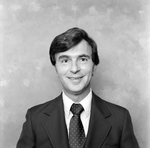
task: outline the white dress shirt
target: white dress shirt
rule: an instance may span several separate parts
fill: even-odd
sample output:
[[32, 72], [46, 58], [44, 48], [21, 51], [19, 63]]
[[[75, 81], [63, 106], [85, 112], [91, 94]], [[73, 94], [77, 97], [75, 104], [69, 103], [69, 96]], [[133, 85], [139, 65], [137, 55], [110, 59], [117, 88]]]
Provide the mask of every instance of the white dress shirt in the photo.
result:
[[[88, 95], [80, 102], [78, 102], [79, 103], [83, 106], [84, 110], [81, 114], [81, 116], [80, 114], [81, 119], [84, 129], [85, 132], [85, 136], [87, 136], [89, 125], [90, 115], [91, 111], [91, 107], [92, 93], [91, 88], [90, 91]], [[71, 111], [70, 110], [71, 107], [73, 103], [78, 103], [76, 102], [74, 102], [69, 98], [66, 96], [64, 92], [62, 93], [64, 106], [65, 118], [67, 128], [68, 134], [69, 136], [69, 127], [70, 119], [71, 119], [73, 115]]]

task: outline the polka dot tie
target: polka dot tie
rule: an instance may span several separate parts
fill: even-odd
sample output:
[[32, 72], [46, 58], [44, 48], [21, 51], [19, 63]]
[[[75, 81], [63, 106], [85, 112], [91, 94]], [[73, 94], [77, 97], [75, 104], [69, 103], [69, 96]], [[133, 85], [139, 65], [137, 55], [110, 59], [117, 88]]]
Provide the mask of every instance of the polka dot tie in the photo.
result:
[[72, 108], [70, 109], [73, 114], [73, 116], [70, 121], [69, 134], [69, 144], [70, 148], [82, 148], [84, 144], [85, 140], [85, 135], [84, 130], [80, 117], [80, 115], [84, 109], [83, 108], [81, 104], [74, 104], [70, 107]]

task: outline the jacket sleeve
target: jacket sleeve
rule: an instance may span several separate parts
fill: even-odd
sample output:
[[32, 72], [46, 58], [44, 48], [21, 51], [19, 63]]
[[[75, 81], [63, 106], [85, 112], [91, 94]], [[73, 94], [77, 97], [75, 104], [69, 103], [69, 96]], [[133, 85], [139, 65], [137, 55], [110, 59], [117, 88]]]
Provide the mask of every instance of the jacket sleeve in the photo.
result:
[[139, 147], [138, 143], [134, 134], [133, 127], [131, 119], [131, 117], [128, 111], [126, 111], [124, 121], [122, 132], [120, 147], [121, 148], [139, 148]]
[[20, 137], [18, 141], [17, 146], [16, 148], [35, 148], [35, 137], [33, 132], [32, 123], [30, 112], [28, 109], [26, 116], [26, 120], [24, 124], [23, 125], [22, 131]]

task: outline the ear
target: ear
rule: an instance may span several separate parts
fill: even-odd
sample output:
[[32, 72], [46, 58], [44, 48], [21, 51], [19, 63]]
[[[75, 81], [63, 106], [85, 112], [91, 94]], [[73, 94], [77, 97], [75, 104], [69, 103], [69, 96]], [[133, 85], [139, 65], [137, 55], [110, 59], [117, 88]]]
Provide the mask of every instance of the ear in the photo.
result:
[[98, 66], [94, 65], [93, 68], [92, 76], [94, 76], [95, 70], [96, 72], [97, 67]]
[[55, 64], [54, 68], [55, 67], [56, 74], [58, 74], [58, 72]]

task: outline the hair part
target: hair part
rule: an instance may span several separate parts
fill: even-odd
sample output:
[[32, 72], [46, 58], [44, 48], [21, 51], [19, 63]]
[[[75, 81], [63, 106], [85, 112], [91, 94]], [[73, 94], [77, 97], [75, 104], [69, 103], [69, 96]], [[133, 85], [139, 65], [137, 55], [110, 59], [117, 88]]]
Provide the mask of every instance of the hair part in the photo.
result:
[[98, 65], [99, 63], [99, 59], [98, 55], [97, 46], [96, 42], [90, 37], [88, 36], [87, 32], [82, 29], [76, 27], [72, 28], [61, 34], [55, 37], [51, 44], [49, 52], [51, 62], [54, 67], [56, 63], [55, 54], [62, 52], [64, 52], [77, 45], [83, 40], [87, 41], [87, 43], [91, 46], [92, 54], [92, 60], [95, 65]]

